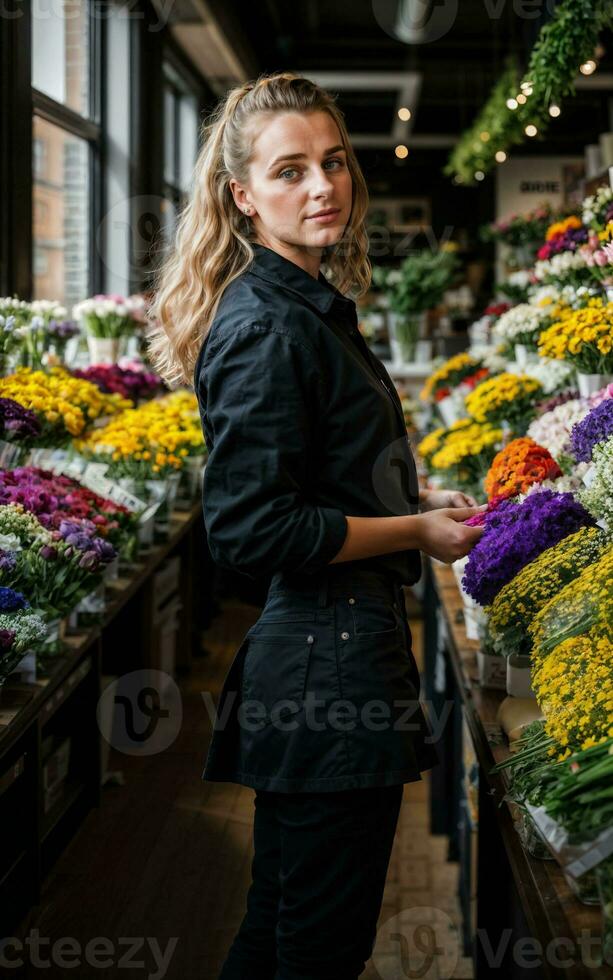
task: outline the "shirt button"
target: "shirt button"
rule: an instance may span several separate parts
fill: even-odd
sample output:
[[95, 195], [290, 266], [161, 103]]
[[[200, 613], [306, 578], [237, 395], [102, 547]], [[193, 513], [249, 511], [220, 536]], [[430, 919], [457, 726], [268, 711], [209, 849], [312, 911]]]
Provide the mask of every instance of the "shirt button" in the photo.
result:
[[307, 643], [311, 644], [314, 642], [314, 638], [313, 635], [309, 635], [307, 638]]
[[348, 599], [349, 604], [355, 604], [355, 598], [352, 597]]
[[349, 638], [349, 633], [345, 631], [344, 630], [341, 634], [341, 638], [344, 640], [350, 639]]

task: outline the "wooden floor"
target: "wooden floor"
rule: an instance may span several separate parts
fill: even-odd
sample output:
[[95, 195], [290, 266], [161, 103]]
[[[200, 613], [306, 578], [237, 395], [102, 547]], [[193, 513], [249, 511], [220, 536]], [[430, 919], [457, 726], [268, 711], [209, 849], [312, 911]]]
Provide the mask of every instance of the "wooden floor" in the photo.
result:
[[[23, 938], [33, 930], [51, 942], [41, 948], [45, 957], [56, 942], [71, 939], [77, 952], [66, 960], [82, 964], [71, 969], [58, 965], [54, 954], [45, 977], [108, 978], [168, 978], [172, 980], [216, 980], [227, 949], [242, 918], [250, 878], [253, 791], [236, 785], [204, 783], [201, 779], [210, 724], [200, 692], [210, 691], [215, 701], [229, 663], [245, 631], [258, 616], [257, 608], [229, 600], [205, 636], [209, 656], [196, 660], [189, 677], [182, 681], [183, 719], [178, 739], [162, 753], [140, 759], [111, 753], [109, 768], [122, 770], [126, 785], [104, 787], [101, 808], [91, 812], [47, 879], [41, 904], [32, 909], [16, 934]], [[458, 927], [457, 866], [446, 861], [447, 838], [428, 835], [428, 773], [420, 783], [407, 784], [390, 866], [374, 954], [362, 976], [366, 980], [401, 980], [411, 975], [430, 978], [472, 977], [472, 963], [462, 958]], [[26, 952], [24, 968], [5, 975], [40, 978], [42, 967], [31, 964]], [[421, 657], [421, 623], [411, 622], [418, 662]], [[85, 953], [88, 942], [98, 939], [106, 944], [94, 955]], [[166, 953], [166, 965], [158, 965]]]

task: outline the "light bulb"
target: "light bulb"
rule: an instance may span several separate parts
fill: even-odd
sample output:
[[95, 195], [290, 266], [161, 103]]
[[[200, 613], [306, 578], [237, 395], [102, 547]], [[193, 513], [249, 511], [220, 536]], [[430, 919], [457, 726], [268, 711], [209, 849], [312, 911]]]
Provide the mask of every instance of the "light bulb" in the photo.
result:
[[495, 157], [496, 161], [500, 163], [504, 162], [507, 158], [505, 151], [500, 150], [496, 152]]
[[511, 110], [515, 110], [518, 106], [518, 101], [514, 98], [509, 98], [506, 103], [507, 107]]
[[483, 171], [476, 171], [474, 175], [474, 176], [476, 180], [481, 181], [484, 179], [485, 175]]
[[549, 114], [555, 118], [561, 115], [561, 108], [556, 104], [551, 104], [549, 107]]
[[537, 127], [532, 124], [530, 124], [525, 127], [525, 131], [526, 135], [530, 137], [534, 137], [537, 133], [538, 132]]
[[522, 105], [527, 103], [527, 98], [525, 94], [521, 93], [517, 95], [517, 103]]
[[580, 70], [582, 74], [587, 75], [591, 75], [595, 71], [597, 67], [596, 62], [592, 59], [590, 59], [580, 66]]
[[398, 110], [398, 116], [402, 121], [406, 121], [410, 120], [411, 116], [411, 110], [406, 107], [400, 107]]
[[395, 147], [395, 154], [399, 159], [403, 159], [407, 157], [409, 152], [407, 147], [403, 144], [399, 144], [399, 145]]

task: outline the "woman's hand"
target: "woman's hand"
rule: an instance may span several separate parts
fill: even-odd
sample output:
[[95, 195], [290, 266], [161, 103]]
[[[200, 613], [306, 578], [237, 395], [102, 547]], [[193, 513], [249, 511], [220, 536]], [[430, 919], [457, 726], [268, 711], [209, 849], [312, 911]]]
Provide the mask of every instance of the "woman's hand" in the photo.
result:
[[420, 490], [420, 508], [422, 512], [426, 512], [444, 508], [460, 508], [473, 507], [477, 506], [477, 501], [471, 496], [460, 491], [446, 490], [442, 489], [440, 490]]
[[418, 546], [425, 553], [445, 563], [450, 564], [468, 554], [483, 534], [484, 526], [468, 526], [462, 523], [474, 515], [485, 510], [487, 505], [476, 507], [448, 507], [417, 515], [413, 519], [417, 530]]

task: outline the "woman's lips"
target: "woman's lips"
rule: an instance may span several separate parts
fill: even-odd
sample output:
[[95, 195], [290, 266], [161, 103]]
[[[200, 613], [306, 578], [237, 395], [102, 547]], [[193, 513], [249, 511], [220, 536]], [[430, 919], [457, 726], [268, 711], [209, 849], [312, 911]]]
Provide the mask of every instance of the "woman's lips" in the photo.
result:
[[340, 209], [334, 209], [322, 214], [312, 216], [307, 220], [312, 220], [318, 223], [325, 224], [332, 223], [337, 217], [340, 212]]

